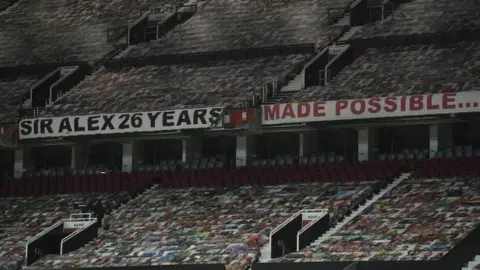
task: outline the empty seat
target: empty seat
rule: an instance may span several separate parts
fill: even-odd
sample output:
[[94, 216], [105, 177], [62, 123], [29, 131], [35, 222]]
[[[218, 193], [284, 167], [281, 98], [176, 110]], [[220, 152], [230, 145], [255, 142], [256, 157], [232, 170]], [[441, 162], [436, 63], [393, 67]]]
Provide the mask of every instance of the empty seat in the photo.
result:
[[136, 68], [125, 68], [120, 71], [114, 71], [102, 69], [89, 76], [80, 84], [74, 88], [52, 106], [47, 107], [45, 115], [52, 115], [105, 113], [143, 111], [152, 111], [169, 108], [185, 108], [199, 106], [213, 106], [242, 105], [251, 101], [254, 94], [259, 94], [265, 83], [270, 83], [275, 76], [280, 80], [285, 80], [297, 66], [305, 61], [310, 56], [300, 54], [238, 61], [234, 60], [222, 62], [214, 62], [207, 64], [192, 64], [173, 66], [148, 66]]
[[372, 97], [385, 97], [395, 95], [412, 95], [432, 93], [443, 93], [480, 90], [480, 77], [476, 75], [480, 69], [480, 42], [469, 42], [444, 45], [432, 45], [389, 48], [374, 48], [368, 49], [351, 64], [344, 69], [326, 86], [314, 86], [301, 90], [286, 101], [338, 100], [347, 99], [356, 99]]

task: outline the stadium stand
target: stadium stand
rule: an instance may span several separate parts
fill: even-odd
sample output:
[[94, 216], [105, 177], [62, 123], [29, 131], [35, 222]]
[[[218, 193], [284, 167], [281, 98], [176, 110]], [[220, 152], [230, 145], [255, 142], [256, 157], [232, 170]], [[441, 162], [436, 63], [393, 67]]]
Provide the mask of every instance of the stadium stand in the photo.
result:
[[144, 13], [156, 5], [174, 4], [178, 1], [169, 1], [143, 0], [134, 2], [128, 1], [95, 1], [91, 0], [76, 2], [41, 1], [28, 1], [24, 0], [17, 3], [0, 14], [2, 25], [0, 29], [0, 66], [10, 66], [39, 64], [59, 62], [67, 63], [72, 62], [95, 61], [99, 60], [114, 48], [114, 44], [107, 42], [107, 29], [123, 30], [127, 29], [128, 24], [139, 18]]
[[[352, 38], [355, 39], [361, 39], [391, 36], [396, 36], [434, 33], [451, 32], [469, 29], [478, 29], [480, 26], [478, 19], [480, 10], [476, 2], [467, 0], [454, 2], [444, 1], [417, 0], [415, 1], [405, 1], [395, 10], [393, 15], [388, 17], [384, 20], [372, 24], [368, 24], [359, 29]], [[394, 0], [392, 4], [397, 5]]]
[[[117, 207], [128, 199], [130, 195], [126, 192], [121, 192], [117, 193], [88, 193], [66, 194], [48, 195], [33, 197], [22, 197], [0, 198], [0, 230], [0, 240], [2, 244], [0, 247], [0, 267], [7, 269], [18, 269], [24, 263], [25, 247], [25, 241], [39, 233], [61, 219], [68, 218], [70, 214], [81, 212], [74, 207], [83, 203], [88, 200], [99, 199], [105, 204], [113, 208]], [[1, 190], [4, 191], [4, 185]], [[42, 191], [38, 190], [39, 194]]]
[[0, 0], [0, 11], [2, 11], [10, 5], [15, 2], [17, 1], [15, 0]]
[[151, 111], [169, 108], [182, 108], [196, 106], [244, 106], [250, 102], [255, 93], [259, 94], [264, 85], [276, 78], [280, 81], [284, 81], [291, 77], [295, 67], [299, 67], [310, 56], [307, 54], [292, 55], [248, 60], [212, 62], [207, 64], [193, 64], [173, 66], [148, 66], [124, 68], [120, 71], [101, 69], [90, 76], [47, 109], [44, 114], [58, 116], [76, 114], [112, 113], [119, 112]]
[[328, 8], [345, 8], [350, 1], [313, 1], [309, 0], [293, 1], [251, 1], [247, 3], [235, 1], [217, 0], [219, 1], [207, 1], [197, 14], [186, 22], [176, 27], [162, 39], [129, 47], [123, 57], [127, 58], [144, 57], [168, 54], [178, 54], [208, 52], [241, 49], [314, 43], [321, 49], [341, 34], [346, 30], [347, 26], [328, 26]]
[[[295, 127], [273, 126], [270, 133], [299, 133], [307, 129], [336, 130], [345, 125], [352, 130], [336, 152], [311, 154], [303, 148], [293, 155], [254, 156], [250, 167], [232, 168], [239, 156], [187, 157], [190, 153], [181, 153], [183, 161], [154, 159], [153, 164], [126, 167], [129, 159], [132, 166], [136, 140], [164, 139], [162, 132], [133, 136], [130, 154], [113, 157], [108, 169], [83, 160], [81, 146], [88, 138], [54, 138], [49, 143], [65, 146], [73, 158], [68, 167], [27, 171], [22, 179], [0, 180], [0, 269], [62, 269], [69, 268], [146, 266], [155, 270], [157, 265], [221, 263], [229, 270], [246, 270], [258, 260], [272, 230], [301, 209], [316, 208], [329, 209], [331, 229], [339, 229], [301, 250], [270, 261], [296, 264], [287, 269], [344, 269], [342, 262], [440, 261], [480, 226], [480, 150], [470, 146], [444, 147], [439, 134], [444, 131], [441, 117], [423, 116], [417, 119], [371, 119], [364, 121], [302, 123]], [[0, 0], [0, 122], [15, 122], [31, 87], [48, 72], [58, 67], [90, 65], [66, 79], [52, 99], [50, 85], [41, 88], [29, 100], [41, 106], [41, 117], [149, 111], [207, 106], [248, 107], [268, 88], [271, 100], [259, 99], [265, 103], [349, 99], [480, 90], [480, 46], [478, 35], [461, 42], [466, 30], [480, 30], [478, 0], [399, 0], [359, 0], [355, 10], [350, 0], [246, 0], [188, 1], [187, 5], [195, 5], [194, 15], [186, 19], [176, 13], [173, 22], [164, 23], [172, 10], [186, 2], [181, 0], [66, 0]], [[111, 228], [82, 248], [63, 255], [49, 255], [28, 266], [22, 265], [25, 258], [25, 241], [58, 220], [77, 212], [73, 205], [98, 197], [113, 208]], [[379, 153], [372, 130], [396, 125], [398, 120], [404, 125], [421, 125], [432, 135], [429, 124], [436, 125], [436, 136], [423, 136], [414, 147], [392, 135], [391, 143]], [[480, 251], [478, 238], [444, 267], [387, 267], [360, 267], [359, 270], [427, 270], [434, 269], [457, 270]], [[42, 143], [29, 141], [6, 154], [15, 168], [49, 166], [36, 160], [27, 162], [27, 148]], [[380, 191], [403, 170], [413, 171], [413, 177], [402, 182], [371, 205], [363, 204]], [[350, 27], [348, 20], [374, 20], [375, 2], [387, 16], [383, 21]], [[163, 14], [156, 14], [156, 41], [146, 37], [151, 22], [145, 12], [154, 10]], [[475, 116], [450, 114], [446, 121], [478, 122]], [[231, 141], [256, 134], [226, 130]], [[274, 97], [293, 78], [297, 79], [291, 92]], [[480, 270], [480, 255], [461, 270]], [[253, 269], [283, 270], [278, 265], [254, 264]], [[363, 143], [371, 161], [358, 162]], [[327, 262], [333, 265], [305, 267], [300, 262]], [[39, 72], [29, 72], [38, 64], [53, 64]], [[308, 135], [290, 144], [307, 145]], [[196, 130], [180, 134], [187, 136], [204, 136]], [[450, 145], [461, 136], [451, 130]], [[177, 140], [188, 151], [188, 141], [182, 137]], [[365, 128], [366, 138], [360, 138], [357, 127]], [[332, 78], [322, 78], [321, 71], [334, 73]], [[135, 21], [137, 25], [127, 34], [126, 27]], [[247, 152], [251, 141], [247, 139], [242, 151]], [[327, 53], [321, 57], [312, 58], [325, 48]], [[116, 141], [124, 141], [122, 135], [114, 134]], [[478, 140], [479, 135], [469, 134], [471, 140]], [[109, 136], [102, 136], [98, 141], [107, 141]]]
[[31, 75], [29, 76], [22, 76], [15, 78], [0, 78], [0, 98], [2, 101], [0, 104], [0, 122], [13, 122], [17, 121], [20, 117], [19, 113], [21, 108], [21, 104], [22, 100], [25, 100], [31, 88], [42, 76]]
[[[149, 258], [148, 263], [155, 264], [171, 262], [184, 263], [216, 262], [229, 264], [234, 270], [245, 263], [252, 262], [258, 257], [259, 247], [264, 244], [270, 231], [298, 210], [311, 208], [316, 209], [321, 208], [330, 209], [333, 220], [340, 220], [369, 196], [385, 184], [400, 168], [401, 162], [383, 161], [355, 165], [337, 164], [326, 165], [316, 164], [273, 166], [260, 166], [255, 168], [239, 168], [228, 171], [224, 169], [183, 170], [159, 173], [165, 181], [142, 194], [129, 204], [121, 207], [114, 214], [110, 230], [90, 244], [79, 250], [64, 256], [48, 256], [34, 264], [29, 268], [71, 267], [86, 266], [85, 258], [99, 258], [109, 253], [108, 259], [101, 259], [101, 265], [107, 266], [112, 264], [135, 265], [146, 263], [145, 258]], [[134, 179], [149, 179], [154, 177], [155, 172], [138, 172]], [[102, 180], [97, 176], [82, 176], [83, 182], [90, 177], [89, 183], [97, 183]], [[164, 187], [182, 188], [168, 191]], [[116, 253], [110, 254], [111, 247], [115, 247]], [[317, 182], [321, 179], [333, 182]], [[139, 209], [143, 209], [143, 214], [138, 214]], [[159, 239], [167, 236], [167, 241]], [[264, 186], [275, 184], [279, 186]]]
[[351, 64], [344, 69], [326, 86], [316, 86], [308, 87], [294, 94], [291, 99], [298, 101], [352, 99], [371, 97], [381, 97], [395, 95], [411, 95], [431, 93], [470, 91], [480, 91], [480, 82], [478, 60], [480, 56], [478, 52], [480, 48], [480, 42], [472, 42], [470, 43], [459, 43], [439, 45], [431, 45], [387, 48], [374, 48], [368, 49]]
[[41, 196], [47, 194], [64, 194], [86, 192], [114, 192], [118, 193], [123, 191], [127, 191], [133, 194], [136, 194], [151, 185], [153, 174], [149, 173], [142, 174], [114, 173], [106, 173], [89, 170], [86, 170], [81, 174], [72, 175], [60, 169], [55, 170], [42, 170], [43, 174], [37, 173], [25, 177], [18, 181], [12, 180], [5, 180], [0, 182], [1, 191], [0, 196], [5, 197]]
[[419, 167], [414, 174], [414, 178], [403, 182], [389, 193], [381, 198], [368, 209], [341, 228], [330, 237], [299, 252], [290, 254], [278, 260], [283, 261], [338, 261], [393, 260], [432, 260], [439, 259], [443, 256], [479, 225], [479, 194], [478, 177], [480, 173], [478, 166], [479, 157], [469, 158], [464, 158], [442, 158], [422, 161]]
[[153, 189], [136, 199], [134, 203], [122, 208], [113, 215], [112, 229], [106, 235], [83, 248], [64, 257], [58, 257], [40, 261], [34, 265], [44, 268], [55, 267], [71, 267], [86, 266], [83, 259], [104, 257], [114, 247], [117, 252], [102, 261], [101, 265], [109, 265], [113, 263], [125, 265], [135, 265], [141, 263], [155, 264], [172, 262], [183, 263], [225, 263], [236, 270], [242, 263], [239, 258], [254, 261], [258, 254], [258, 247], [268, 241], [269, 232], [297, 211], [305, 208], [309, 209], [328, 208], [330, 204], [340, 208], [349, 208], [355, 206], [362, 199], [372, 193], [371, 182], [332, 183], [284, 186], [250, 187], [243, 187], [236, 189], [192, 189], [166, 192], [160, 189]]

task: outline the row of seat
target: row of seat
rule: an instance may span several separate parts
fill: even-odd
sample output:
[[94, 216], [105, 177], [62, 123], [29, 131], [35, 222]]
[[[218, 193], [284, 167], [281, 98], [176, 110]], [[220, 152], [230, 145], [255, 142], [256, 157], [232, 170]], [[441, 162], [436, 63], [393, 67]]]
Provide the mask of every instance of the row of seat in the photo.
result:
[[[358, 216], [337, 231], [323, 242], [311, 246], [297, 253], [287, 255], [278, 261], [343, 261], [386, 260], [431, 260], [441, 258], [480, 223], [480, 188], [479, 184], [480, 176], [478, 166], [479, 159], [461, 159], [446, 161], [440, 160], [426, 160], [415, 173], [413, 178], [405, 180]], [[473, 172], [470, 176], [462, 171]], [[425, 174], [426, 170], [433, 174]]]
[[142, 57], [166, 54], [194, 53], [253, 48], [314, 43], [320, 48], [324, 47], [331, 41], [339, 36], [347, 27], [343, 26], [327, 26], [328, 8], [344, 8], [351, 2], [346, 0], [337, 1], [327, 0], [299, 0], [295, 1], [273, 0], [267, 2], [259, 0], [251, 1], [247, 3], [230, 0], [210, 0], [205, 3], [192, 18], [177, 26], [164, 37], [159, 40], [146, 43], [139, 44], [128, 49], [124, 57]]
[[20, 116], [19, 113], [21, 106], [22, 99], [30, 92], [32, 86], [33, 86], [42, 78], [39, 76], [23, 76], [16, 78], [0, 78], [0, 122], [14, 122], [18, 120]]
[[46, 0], [36, 1], [22, 0], [0, 14], [0, 20], [2, 24], [0, 31], [0, 66], [23, 65], [58, 62], [73, 62], [95, 60], [100, 60], [115, 46], [107, 41], [107, 32], [109, 28], [119, 30], [126, 30], [128, 25], [140, 17], [151, 8], [168, 4], [175, 4], [177, 0], [141, 0], [133, 2], [128, 0], [100, 1], [95, 0], [75, 1], [65, 1], [60, 4], [54, 0]]
[[447, 45], [429, 45], [392, 48], [372, 48], [367, 50], [350, 65], [346, 67], [326, 86], [312, 86], [295, 93], [292, 97], [284, 100], [285, 102], [293, 100], [300, 101], [325, 100], [357, 99], [369, 97], [379, 97], [407, 95], [469, 91], [480, 91], [480, 79], [476, 74], [479, 69], [480, 49], [480, 42], [472, 42], [470, 43], [459, 43]]
[[301, 209], [329, 209], [340, 214], [350, 210], [373, 192], [373, 182], [361, 183], [325, 183], [256, 187], [176, 190], [165, 191], [156, 187], [141, 195], [112, 214], [111, 228], [102, 236], [83, 247], [64, 256], [52, 256], [38, 261], [31, 268], [69, 268], [123, 265], [133, 266], [138, 265], [218, 263], [227, 264], [227, 269], [240, 270], [257, 259], [261, 245], [268, 241], [270, 231]]
[[134, 194], [152, 185], [152, 179], [156, 176], [152, 173], [134, 173], [130, 174], [126, 173], [107, 173], [105, 174], [74, 176], [50, 176], [30, 177], [9, 181], [5, 180], [0, 182], [0, 197], [7, 197], [40, 196], [56, 194], [61, 194], [83, 192], [118, 192], [125, 191]]
[[360, 163], [354, 165], [344, 164], [289, 164], [273, 166], [246, 167], [229, 169], [225, 168], [190, 169], [167, 171], [163, 170], [128, 173], [120, 173], [116, 172], [86, 175], [57, 175], [51, 174], [47, 175], [26, 177], [18, 181], [6, 181], [0, 182], [1, 191], [0, 196], [39, 196], [48, 194], [95, 191], [100, 192], [110, 192], [129, 191], [134, 193], [151, 185], [152, 181], [159, 182], [161, 187], [168, 188], [213, 187], [235, 187], [247, 185], [253, 185], [257, 186], [296, 183], [306, 183], [320, 181], [329, 181], [334, 182], [351, 181], [355, 182], [366, 181], [370, 179], [381, 180], [391, 179], [405, 164], [400, 161], [380, 161]]
[[453, 2], [446, 0], [416, 0], [403, 3], [394, 11], [394, 15], [383, 21], [378, 22], [374, 24], [368, 24], [360, 29], [352, 38], [364, 38], [421, 34], [455, 31], [467, 29], [478, 29], [480, 26], [478, 19], [480, 14], [480, 10], [474, 1], [466, 0], [462, 0]]
[[306, 183], [320, 181], [329, 181], [333, 182], [350, 181], [356, 182], [370, 180], [368, 179], [383, 180], [391, 179], [394, 175], [401, 167], [401, 163], [391, 162], [376, 163], [357, 165], [344, 165], [340, 164], [322, 165], [321, 164], [272, 166], [247, 168], [237, 168], [229, 170], [225, 169], [186, 170], [167, 172], [162, 172], [163, 185], [167, 187], [177, 188], [200, 187], [209, 187], [222, 186], [231, 187], [247, 185], [273, 185], [293, 183]]
[[2, 11], [12, 4], [18, 0], [0, 0], [0, 12]]
[[[94, 193], [90, 192], [64, 195], [52, 195], [37, 197], [22, 197], [0, 198], [0, 268], [5, 269], [19, 269], [23, 265], [25, 252], [25, 241], [49, 227], [59, 220], [68, 218], [73, 213], [79, 213], [75, 206], [83, 204], [88, 200], [101, 200], [103, 205], [107, 208], [115, 208], [119, 206], [130, 198], [130, 194], [126, 192], [114, 193]], [[3, 192], [3, 186], [0, 188]]]
[[254, 94], [260, 95], [265, 83], [271, 83], [275, 76], [281, 82], [290, 78], [295, 67], [305, 62], [309, 55], [298, 54], [300, 55], [279, 56], [268, 58], [214, 62], [207, 64], [190, 64], [175, 66], [152, 66], [124, 68], [120, 71], [101, 69], [89, 76], [60, 99], [46, 109], [44, 116], [73, 114], [78, 115], [84, 114], [145, 111], [155, 111], [163, 109], [178, 109], [196, 106], [244, 106], [250, 103]]

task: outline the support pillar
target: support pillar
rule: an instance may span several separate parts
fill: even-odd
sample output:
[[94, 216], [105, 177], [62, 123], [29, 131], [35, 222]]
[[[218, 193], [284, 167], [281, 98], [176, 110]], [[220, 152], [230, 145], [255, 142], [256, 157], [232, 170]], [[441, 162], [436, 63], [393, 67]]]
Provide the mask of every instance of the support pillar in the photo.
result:
[[13, 174], [14, 178], [21, 178], [23, 174], [30, 165], [31, 167], [31, 152], [29, 148], [25, 147], [20, 147], [14, 150], [14, 167]]
[[133, 151], [134, 145], [133, 141], [127, 141], [129, 142], [124, 142], [122, 146], [122, 172], [128, 172], [128, 173], [133, 171], [133, 162], [134, 164]]
[[236, 161], [235, 163], [236, 167], [244, 167], [250, 164], [253, 156], [256, 154], [256, 136], [254, 135], [242, 135], [236, 137]]
[[136, 170], [140, 166], [141, 166], [143, 162], [144, 152], [144, 143], [141, 141], [126, 141], [128, 142], [123, 142], [122, 147], [122, 172], [127, 172], [129, 173]]
[[78, 145], [72, 146], [71, 151], [71, 169], [79, 169], [88, 166], [89, 152], [90, 149], [88, 145], [84, 144], [82, 145]]
[[439, 126], [438, 124], [434, 124], [429, 126], [429, 144], [430, 156], [431, 158], [435, 156], [435, 154], [439, 149], [438, 135], [439, 131]]
[[14, 173], [14, 178], [21, 178], [24, 171], [25, 170], [24, 165], [24, 155], [25, 153], [24, 148], [19, 148], [15, 150], [14, 155], [14, 170], [13, 175]]
[[358, 161], [367, 161], [374, 158], [374, 153], [376, 152], [377, 148], [378, 139], [377, 135], [377, 131], [375, 128], [369, 127], [365, 127], [367, 128], [359, 128], [358, 131], [358, 153], [357, 158], [358, 156]]
[[202, 151], [202, 140], [201, 138], [193, 137], [189, 137], [191, 138], [184, 139], [182, 142], [182, 160], [185, 164], [186, 163], [190, 162], [195, 159], [201, 157]]
[[433, 124], [429, 126], [429, 144], [430, 156], [431, 158], [435, 157], [435, 153], [440, 150], [447, 149], [445, 148], [453, 146], [453, 141], [452, 128], [451, 124]]
[[299, 134], [299, 157], [308, 157], [314, 155], [316, 155], [318, 151], [318, 131], [306, 131]]

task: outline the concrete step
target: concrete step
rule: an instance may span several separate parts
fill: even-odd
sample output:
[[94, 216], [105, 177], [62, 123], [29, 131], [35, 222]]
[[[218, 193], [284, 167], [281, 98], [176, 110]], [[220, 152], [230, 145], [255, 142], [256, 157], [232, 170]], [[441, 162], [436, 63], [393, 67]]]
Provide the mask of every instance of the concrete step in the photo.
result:
[[304, 80], [305, 76], [304, 75], [304, 71], [302, 70], [303, 71], [298, 74], [284, 86], [281, 88], [280, 92], [294, 91], [298, 91], [304, 88]]
[[332, 235], [336, 233], [339, 230], [345, 225], [359, 215], [366, 209], [369, 207], [379, 199], [389, 192], [398, 185], [406, 179], [410, 177], [411, 173], [403, 173], [396, 179], [385, 188], [371, 198], [367, 200], [364, 204], [359, 207], [348, 216], [344, 218], [341, 222], [337, 223], [333, 228], [331, 228], [311, 244], [314, 246], [319, 245], [326, 240]]

